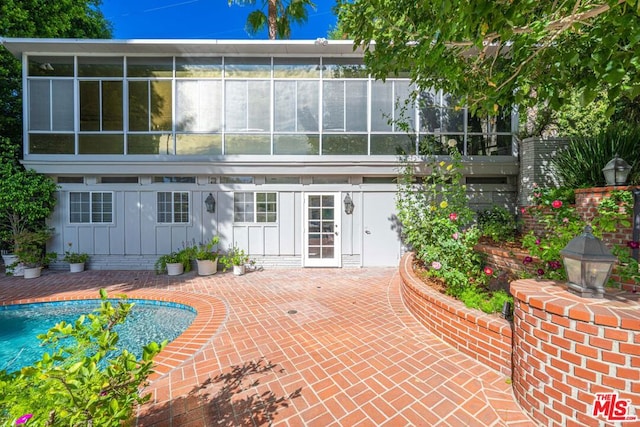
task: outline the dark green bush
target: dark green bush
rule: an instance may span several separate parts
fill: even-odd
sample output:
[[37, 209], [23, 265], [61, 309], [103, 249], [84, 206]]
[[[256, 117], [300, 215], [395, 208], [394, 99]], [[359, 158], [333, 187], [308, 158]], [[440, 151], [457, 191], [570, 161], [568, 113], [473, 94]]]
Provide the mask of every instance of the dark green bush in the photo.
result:
[[617, 154], [629, 163], [632, 167], [628, 180], [629, 184], [640, 184], [640, 172], [637, 159], [640, 158], [640, 125], [618, 123], [611, 126], [600, 134], [588, 137], [572, 137], [566, 149], [560, 151], [552, 161], [562, 179], [565, 186], [569, 187], [578, 188], [604, 186], [605, 182], [602, 170], [609, 161]]

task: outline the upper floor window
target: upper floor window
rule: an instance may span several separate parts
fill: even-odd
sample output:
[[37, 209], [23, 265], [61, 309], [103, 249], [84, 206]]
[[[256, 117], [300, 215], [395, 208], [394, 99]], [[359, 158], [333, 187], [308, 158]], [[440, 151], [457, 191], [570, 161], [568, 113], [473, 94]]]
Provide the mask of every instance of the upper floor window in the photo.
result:
[[190, 218], [189, 209], [189, 192], [175, 191], [177, 192], [157, 192], [157, 223], [188, 223]]
[[69, 223], [113, 223], [113, 192], [69, 192]]
[[234, 222], [245, 222], [274, 223], [277, 221], [277, 193], [249, 192], [238, 192], [234, 194]]
[[29, 91], [29, 131], [74, 131], [74, 100], [73, 81], [68, 79], [61, 80], [55, 79], [39, 79], [35, 80], [30, 80], [28, 85]]

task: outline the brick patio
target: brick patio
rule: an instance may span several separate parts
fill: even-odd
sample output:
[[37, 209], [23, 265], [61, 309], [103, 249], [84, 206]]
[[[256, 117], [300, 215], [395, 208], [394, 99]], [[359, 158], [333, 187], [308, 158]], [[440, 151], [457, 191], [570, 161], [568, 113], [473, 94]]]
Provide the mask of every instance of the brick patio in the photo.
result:
[[11, 302], [96, 297], [98, 288], [104, 287], [113, 295], [124, 292], [131, 296], [150, 297], [187, 303], [196, 307], [200, 313], [192, 326], [158, 356], [158, 372], [147, 390], [153, 394], [153, 400], [139, 411], [138, 426], [234, 426], [257, 425], [300, 426], [535, 426], [515, 402], [508, 378], [463, 355], [432, 335], [407, 312], [400, 298], [400, 282], [396, 269], [375, 269], [288, 269], [251, 272], [239, 278], [227, 272], [200, 278], [193, 272], [177, 277], [159, 276], [147, 271], [89, 271], [78, 274], [45, 271], [42, 278], [30, 280], [10, 277], [0, 277], [0, 304]]

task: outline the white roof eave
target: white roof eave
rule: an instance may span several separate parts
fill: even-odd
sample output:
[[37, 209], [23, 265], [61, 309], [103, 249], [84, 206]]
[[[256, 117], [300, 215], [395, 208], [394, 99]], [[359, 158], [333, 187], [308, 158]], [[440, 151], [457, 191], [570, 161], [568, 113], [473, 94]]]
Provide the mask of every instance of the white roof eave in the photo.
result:
[[121, 40], [111, 39], [56, 39], [34, 38], [0, 38], [0, 43], [14, 55], [19, 58], [23, 53], [31, 54], [126, 55], [161, 55], [194, 56], [224, 55], [253, 56], [287, 55], [298, 56], [344, 56], [361, 57], [363, 52], [361, 48], [354, 49], [352, 40], [327, 40], [323, 39], [311, 40], [216, 40], [208, 39], [204, 40], [142, 39]]

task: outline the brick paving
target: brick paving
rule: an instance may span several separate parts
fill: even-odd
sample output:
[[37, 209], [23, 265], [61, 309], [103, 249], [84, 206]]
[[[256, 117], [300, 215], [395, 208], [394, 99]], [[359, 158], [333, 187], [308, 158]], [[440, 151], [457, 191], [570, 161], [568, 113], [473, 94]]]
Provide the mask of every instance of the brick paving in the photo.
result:
[[435, 337], [409, 314], [401, 301], [399, 276], [394, 269], [290, 269], [255, 271], [238, 278], [228, 272], [200, 278], [193, 272], [173, 277], [142, 271], [88, 271], [78, 274], [45, 271], [42, 278], [29, 280], [11, 277], [0, 277], [0, 303], [96, 297], [98, 288], [104, 287], [113, 295], [124, 292], [132, 297], [157, 298], [190, 304], [198, 309], [198, 316], [191, 327], [158, 356], [158, 370], [146, 391], [152, 393], [152, 400], [139, 410], [138, 426], [354, 426], [535, 426], [514, 401], [509, 379], [462, 354]]

